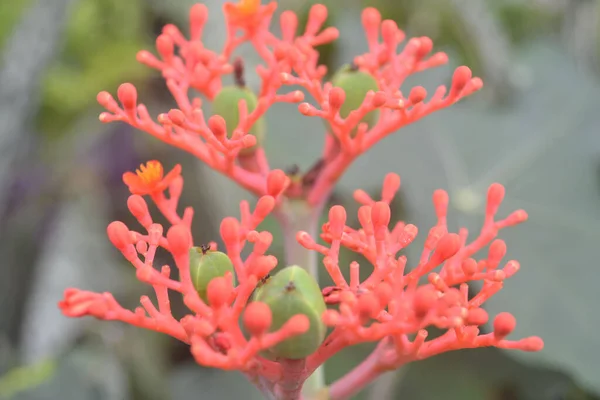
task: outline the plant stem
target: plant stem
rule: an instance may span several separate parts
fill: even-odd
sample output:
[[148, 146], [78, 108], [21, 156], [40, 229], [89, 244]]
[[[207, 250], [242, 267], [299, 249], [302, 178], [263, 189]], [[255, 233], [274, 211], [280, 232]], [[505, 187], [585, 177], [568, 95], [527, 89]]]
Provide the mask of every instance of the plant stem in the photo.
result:
[[[305, 200], [288, 200], [282, 206], [280, 211], [277, 216], [281, 226], [284, 239], [285, 257], [286, 265], [297, 265], [307, 270], [315, 279], [318, 283], [319, 278], [318, 255], [315, 251], [307, 250], [296, 241], [296, 235], [298, 231], [304, 231], [316, 239], [318, 232], [319, 219], [323, 208], [323, 204], [313, 208]], [[314, 399], [325, 386], [324, 372], [324, 368], [321, 366], [307, 379], [303, 386], [302, 393], [304, 399]]]
[[307, 270], [318, 282], [319, 276], [317, 253], [315, 251], [307, 250], [296, 241], [296, 233], [303, 230], [316, 239], [318, 232], [318, 224], [322, 206], [316, 207], [309, 206], [308, 203], [302, 200], [288, 200], [282, 207], [277, 216], [281, 226], [284, 239], [285, 257], [286, 265], [297, 265]]
[[280, 360], [279, 362], [283, 369], [283, 379], [276, 384], [274, 393], [279, 400], [300, 400], [302, 397], [303, 384], [302, 380], [305, 375], [306, 365], [306, 359], [301, 359], [299, 360]]
[[329, 389], [329, 395], [331, 400], [343, 400], [348, 399], [355, 395], [380, 376], [389, 371], [382, 364], [382, 358], [384, 358], [384, 354], [388, 344], [383, 340], [370, 355], [351, 371], [331, 385]]

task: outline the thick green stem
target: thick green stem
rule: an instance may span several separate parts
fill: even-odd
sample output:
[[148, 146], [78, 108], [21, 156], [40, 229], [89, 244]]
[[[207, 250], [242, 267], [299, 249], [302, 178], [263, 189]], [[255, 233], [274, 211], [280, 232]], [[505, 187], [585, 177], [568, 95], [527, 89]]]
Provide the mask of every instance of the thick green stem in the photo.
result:
[[309, 206], [305, 201], [299, 200], [289, 200], [282, 208], [279, 220], [281, 225], [284, 241], [285, 255], [286, 265], [297, 265], [305, 269], [318, 281], [318, 256], [316, 252], [306, 249], [297, 242], [296, 237], [297, 232], [304, 231], [315, 237], [318, 233], [318, 223], [322, 207], [316, 209]]
[[[323, 207], [324, 206], [312, 207], [304, 200], [288, 200], [282, 207], [278, 216], [278, 219], [281, 225], [284, 241], [286, 266], [297, 265], [307, 270], [318, 282], [319, 276], [318, 259], [318, 255], [315, 251], [307, 250], [297, 242], [296, 235], [298, 231], [304, 231], [316, 239], [318, 234], [319, 220]], [[308, 400], [315, 399], [325, 386], [324, 371], [324, 367], [319, 367], [306, 381], [303, 387], [302, 391], [303, 399]]]

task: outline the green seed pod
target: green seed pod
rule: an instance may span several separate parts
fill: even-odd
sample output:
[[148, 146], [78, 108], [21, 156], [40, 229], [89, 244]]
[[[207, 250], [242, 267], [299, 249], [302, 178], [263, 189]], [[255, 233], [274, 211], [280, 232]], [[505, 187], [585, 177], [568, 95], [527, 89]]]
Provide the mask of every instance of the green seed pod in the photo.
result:
[[319, 286], [312, 276], [300, 266], [290, 266], [280, 271], [257, 288], [252, 300], [264, 302], [270, 307], [272, 314], [272, 324], [270, 328], [271, 332], [278, 330], [294, 315], [302, 314], [308, 317], [310, 324], [309, 330], [303, 334], [292, 337], [278, 344], [269, 350], [265, 356], [271, 358], [278, 358], [297, 359], [304, 358], [316, 351], [325, 338], [326, 327], [322, 320], [322, 314], [327, 309]]
[[[370, 74], [359, 70], [350, 65], [344, 65], [334, 75], [331, 82], [333, 86], [343, 89], [346, 95], [345, 100], [340, 110], [340, 117], [347, 118], [351, 111], [356, 110], [360, 107], [367, 93], [371, 90], [375, 92], [379, 91], [377, 80]], [[379, 110], [373, 110], [364, 116], [361, 122], [367, 123], [370, 129], [376, 123], [379, 117]], [[356, 130], [352, 134], [354, 137]]]
[[216, 277], [223, 277], [228, 272], [232, 272], [233, 283], [235, 286], [235, 272], [234, 267], [229, 257], [223, 252], [209, 250], [203, 246], [201, 247], [194, 247], [190, 249], [189, 257], [190, 261], [190, 274], [193, 285], [202, 300], [208, 304], [207, 289], [209, 282]]
[[[247, 107], [249, 113], [253, 112], [257, 105], [258, 101], [257, 97], [251, 90], [244, 86], [240, 85], [235, 85], [222, 88], [220, 92], [215, 97], [212, 104], [212, 108], [213, 114], [219, 115], [223, 117], [227, 126], [227, 132], [229, 139], [233, 135], [233, 131], [238, 125], [240, 121], [239, 114], [239, 103], [241, 99], [245, 100]], [[255, 147], [243, 149], [239, 154], [246, 155], [251, 154], [260, 145], [264, 138], [265, 132], [265, 122], [262, 116], [253, 125], [248, 133], [256, 137], [257, 143]]]

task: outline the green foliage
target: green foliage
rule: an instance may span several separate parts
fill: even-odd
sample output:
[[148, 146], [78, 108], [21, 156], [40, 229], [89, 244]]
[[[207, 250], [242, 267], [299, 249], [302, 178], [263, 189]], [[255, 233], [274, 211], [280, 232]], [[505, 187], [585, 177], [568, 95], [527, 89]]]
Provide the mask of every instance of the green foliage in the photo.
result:
[[560, 14], [551, 12], [546, 8], [527, 2], [502, 2], [492, 1], [490, 6], [495, 8], [495, 13], [513, 43], [523, 43], [523, 41], [543, 33], [547, 33], [555, 29], [559, 26]]
[[6, 40], [7, 40], [15, 26], [32, 1], [30, 0], [22, 0], [18, 1], [4, 1], [0, 2], [0, 51], [4, 46]]
[[0, 378], [0, 399], [9, 398], [15, 396], [17, 393], [32, 389], [44, 382], [49, 380], [54, 376], [56, 369], [56, 363], [52, 360], [44, 360], [44, 361], [31, 365], [14, 368]]
[[142, 3], [138, 0], [125, 1], [115, 0], [80, 0], [74, 8], [66, 30], [66, 40], [62, 54], [46, 75], [42, 87], [43, 97], [39, 123], [43, 131], [54, 136], [60, 134], [79, 115], [95, 104], [96, 94], [102, 90], [112, 90], [123, 81], [139, 82], [152, 71], [135, 60], [136, 52], [149, 45], [145, 41]]

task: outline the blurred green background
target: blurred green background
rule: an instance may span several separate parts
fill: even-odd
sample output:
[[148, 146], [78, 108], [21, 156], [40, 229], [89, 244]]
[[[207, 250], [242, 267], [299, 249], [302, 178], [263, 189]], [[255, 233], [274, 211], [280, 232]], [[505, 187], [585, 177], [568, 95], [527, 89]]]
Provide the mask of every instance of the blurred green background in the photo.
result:
[[[449, 82], [453, 67], [466, 63], [487, 83], [483, 91], [455, 106], [427, 118], [384, 140], [355, 164], [341, 182], [331, 201], [356, 210], [350, 194], [359, 187], [376, 193], [387, 171], [400, 173], [403, 185], [394, 214], [426, 231], [435, 222], [430, 198], [434, 189], [443, 188], [451, 193], [451, 227], [467, 226], [475, 233], [481, 223], [487, 185], [497, 181], [507, 186], [504, 213], [523, 207], [531, 214], [528, 223], [501, 233], [509, 247], [508, 258], [520, 260], [522, 269], [486, 307], [492, 315], [505, 310], [516, 315], [518, 323], [514, 336], [540, 335], [547, 341], [543, 353], [531, 354], [484, 349], [457, 352], [416, 363], [385, 377], [359, 395], [360, 399], [451, 400], [591, 400], [600, 398], [600, 311], [598, 245], [600, 235], [600, 2], [591, 0], [328, 0], [329, 24], [339, 27], [343, 35], [335, 44], [321, 47], [322, 60], [332, 71], [366, 49], [359, 18], [362, 6], [375, 6], [413, 36], [426, 35], [451, 56], [450, 65], [412, 77], [406, 85], [424, 85], [428, 90]], [[248, 195], [192, 158], [124, 125], [99, 123], [96, 95], [101, 89], [115, 93], [119, 83], [129, 81], [138, 85], [141, 99], [155, 115], [174, 106], [158, 73], [136, 64], [137, 49], [153, 49], [153, 42], [164, 24], [172, 21], [186, 31], [190, 0], [0, 0], [0, 342], [0, 399], [129, 400], [177, 400], [231, 398], [260, 399], [259, 394], [238, 374], [205, 369], [194, 364], [186, 347], [166, 337], [119, 324], [63, 318], [55, 305], [67, 286], [111, 292], [132, 308], [146, 290], [105, 238], [105, 226], [117, 218], [134, 224], [126, 209], [127, 192], [121, 181], [122, 173], [149, 159], [158, 158], [168, 167], [182, 162], [186, 186], [183, 202], [196, 207], [195, 236], [200, 242], [217, 239], [220, 218], [237, 212], [237, 203]], [[294, 106], [278, 105], [269, 111], [267, 152], [274, 168], [309, 167], [319, 154], [324, 132], [320, 121], [301, 117]], [[327, 365], [327, 381], [340, 377], [368, 353], [369, 345], [346, 350]], [[222, 0], [205, 1], [211, 11], [206, 46], [218, 50], [223, 43]], [[305, 21], [311, 0], [281, 0], [279, 10], [295, 9]], [[247, 46], [238, 52], [250, 66], [260, 62]], [[414, 263], [422, 243], [417, 241], [407, 252]], [[276, 239], [272, 254], [282, 255], [282, 242]], [[274, 221], [267, 220], [263, 228], [278, 231]], [[258, 85], [256, 77], [248, 76], [249, 85]], [[353, 254], [344, 254], [343, 262], [351, 262]]]

